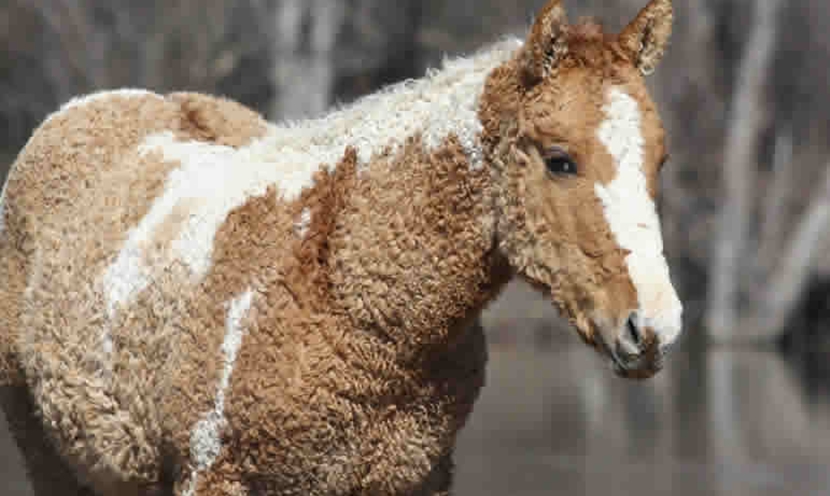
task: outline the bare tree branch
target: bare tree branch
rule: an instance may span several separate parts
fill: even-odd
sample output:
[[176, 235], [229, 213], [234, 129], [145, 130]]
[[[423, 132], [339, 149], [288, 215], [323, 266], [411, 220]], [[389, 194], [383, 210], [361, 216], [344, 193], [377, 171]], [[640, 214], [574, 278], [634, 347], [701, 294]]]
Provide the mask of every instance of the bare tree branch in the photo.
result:
[[763, 124], [763, 92], [772, 60], [777, 33], [778, 13], [783, 2], [779, 0], [764, 0], [756, 3], [755, 17], [751, 34], [739, 70], [739, 76], [733, 99], [730, 124], [727, 135], [724, 165], [724, 200], [719, 221], [719, 230], [715, 239], [710, 272], [711, 276], [706, 323], [711, 338], [716, 341], [730, 341], [738, 323], [741, 256], [745, 247], [751, 212], [755, 175], [754, 155]]
[[772, 177], [763, 201], [763, 213], [761, 219], [761, 230], [760, 241], [752, 284], [756, 285], [769, 278], [772, 269], [779, 253], [784, 244], [786, 233], [784, 227], [786, 223], [787, 203], [793, 187], [793, 174], [792, 170], [793, 146], [792, 130], [789, 128], [777, 134], [771, 174]]
[[[278, 37], [274, 67], [277, 95], [272, 113], [274, 118], [293, 119], [315, 115], [322, 112], [329, 106], [334, 79], [334, 54], [335, 42], [344, 18], [345, 8], [341, 3], [328, 0], [283, 0], [276, 14], [276, 21]], [[308, 18], [312, 24], [307, 46], [304, 47], [302, 25]]]
[[779, 265], [769, 281], [764, 285], [763, 298], [759, 305], [755, 306], [747, 322], [741, 325], [741, 334], [732, 337], [733, 341], [766, 341], [782, 332], [790, 315], [795, 308], [807, 285], [814, 260], [819, 251], [821, 238], [830, 226], [830, 163], [828, 163], [822, 183], [815, 193], [811, 202], [799, 221], [791, 241], [781, 255]]
[[[668, 108], [674, 110], [674, 115], [684, 120], [688, 118], [684, 112], [678, 112], [679, 103], [693, 95], [697, 105], [701, 104], [699, 95], [713, 96], [712, 66], [716, 63], [711, 56], [711, 50], [715, 37], [715, 23], [711, 7], [705, 2], [680, 2], [675, 5], [676, 17], [687, 21], [678, 28], [687, 30], [677, 34], [683, 37], [684, 42], [675, 44], [671, 49], [683, 55], [668, 61], [683, 60], [683, 67], [672, 67], [659, 74], [664, 83], [655, 87]], [[688, 223], [687, 219], [694, 216], [695, 202], [695, 192], [684, 189], [681, 175], [683, 170], [680, 164], [687, 163], [695, 158], [686, 155], [691, 149], [685, 148], [679, 143], [673, 143], [672, 150], [679, 150], [673, 154], [672, 163], [663, 169], [661, 176], [664, 193], [661, 198], [661, 213], [664, 217], [663, 227], [667, 253], [678, 254], [687, 252]]]

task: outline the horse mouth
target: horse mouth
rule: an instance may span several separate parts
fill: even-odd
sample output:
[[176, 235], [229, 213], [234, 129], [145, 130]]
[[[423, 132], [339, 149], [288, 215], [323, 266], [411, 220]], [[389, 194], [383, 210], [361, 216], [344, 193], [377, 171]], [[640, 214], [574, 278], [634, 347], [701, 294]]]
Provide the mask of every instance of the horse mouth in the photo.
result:
[[[614, 373], [622, 378], [640, 380], [651, 378], [662, 370], [665, 349], [661, 349], [659, 341], [652, 332], [650, 337], [643, 337], [630, 317], [621, 326], [598, 317], [598, 315], [580, 317], [569, 310], [567, 306], [561, 304], [553, 293], [552, 288], [545, 284], [528, 277], [522, 278], [535, 290], [548, 296], [560, 315], [568, 319], [570, 325], [585, 344], [593, 348], [601, 355], [607, 358]], [[616, 336], [624, 334], [634, 346], [625, 347], [617, 340], [612, 340], [609, 336]]]
[[659, 346], [659, 340], [653, 337], [645, 339], [633, 329], [630, 322], [624, 323], [619, 329], [615, 327], [613, 335], [626, 335], [636, 346], [625, 345], [618, 339], [611, 341], [607, 339], [606, 334], [601, 331], [600, 324], [592, 321], [591, 338], [589, 342], [599, 353], [607, 358], [614, 373], [622, 378], [639, 380], [648, 379], [654, 376], [662, 370], [664, 363], [665, 350]]
[[662, 370], [662, 363], [649, 364], [651, 365], [641, 368], [628, 368], [624, 365], [622, 365], [617, 362], [612, 362], [612, 368], [616, 375], [625, 379], [644, 380], [649, 379], [653, 377]]
[[611, 362], [612, 369], [619, 376], [628, 379], [635, 379], [639, 380], [648, 379], [654, 376], [662, 370], [664, 363], [664, 356], [655, 340], [648, 344], [641, 352], [634, 354], [628, 353], [622, 350], [619, 344], [612, 346], [604, 345], [605, 351]]

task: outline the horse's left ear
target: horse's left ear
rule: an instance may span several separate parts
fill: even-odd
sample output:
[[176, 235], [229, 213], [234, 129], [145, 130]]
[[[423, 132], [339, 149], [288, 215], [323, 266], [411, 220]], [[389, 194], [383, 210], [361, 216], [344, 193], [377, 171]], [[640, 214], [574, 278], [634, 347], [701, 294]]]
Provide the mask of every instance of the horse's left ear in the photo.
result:
[[652, 73], [662, 58], [672, 32], [673, 14], [672, 0], [652, 0], [622, 32], [619, 36], [619, 42], [622, 48], [627, 51], [635, 65], [645, 76]]
[[567, 15], [561, 0], [548, 0], [547, 4], [540, 11], [531, 29], [524, 46], [519, 55], [520, 72], [522, 80], [526, 87], [531, 87], [547, 77], [567, 51], [567, 47], [565, 43], [565, 31], [567, 24]]

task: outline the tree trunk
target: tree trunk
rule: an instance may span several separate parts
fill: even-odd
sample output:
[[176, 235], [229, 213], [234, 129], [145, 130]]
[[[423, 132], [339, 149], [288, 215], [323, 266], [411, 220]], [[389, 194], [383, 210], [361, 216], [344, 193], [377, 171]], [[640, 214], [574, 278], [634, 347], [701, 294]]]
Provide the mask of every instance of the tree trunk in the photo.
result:
[[343, 21], [345, 10], [341, 2], [329, 0], [282, 0], [276, 11], [276, 40], [274, 69], [276, 85], [276, 96], [272, 114], [273, 119], [296, 119], [322, 114], [330, 104], [335, 75], [334, 56], [335, 42]]
[[740, 291], [745, 259], [744, 254], [751, 217], [755, 186], [755, 155], [764, 123], [763, 102], [765, 84], [768, 80], [775, 47], [779, 11], [783, 2], [779, 0], [765, 0], [757, 2], [753, 27], [739, 68], [725, 150], [723, 203], [711, 261], [708, 309], [706, 324], [710, 338], [716, 342], [729, 342], [737, 337], [737, 326], [741, 310]]
[[764, 342], [779, 337], [786, 329], [786, 321], [796, 307], [806, 288], [815, 258], [818, 253], [822, 236], [830, 227], [830, 162], [826, 167], [825, 177], [814, 194], [811, 202], [799, 220], [789, 243], [782, 251], [779, 264], [768, 280], [761, 286], [760, 297], [745, 322], [740, 325], [740, 335], [735, 336], [735, 340], [750, 342]]

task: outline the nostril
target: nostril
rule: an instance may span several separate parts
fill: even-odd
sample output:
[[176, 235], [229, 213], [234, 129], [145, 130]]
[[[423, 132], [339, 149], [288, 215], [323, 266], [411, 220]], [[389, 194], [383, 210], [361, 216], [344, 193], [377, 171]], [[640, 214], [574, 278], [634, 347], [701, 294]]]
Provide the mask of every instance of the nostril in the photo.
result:
[[627, 322], [626, 328], [630, 338], [635, 345], [639, 346], [642, 344], [641, 341], [641, 336], [638, 327], [635, 322], [636, 314], [632, 314], [629, 318]]

